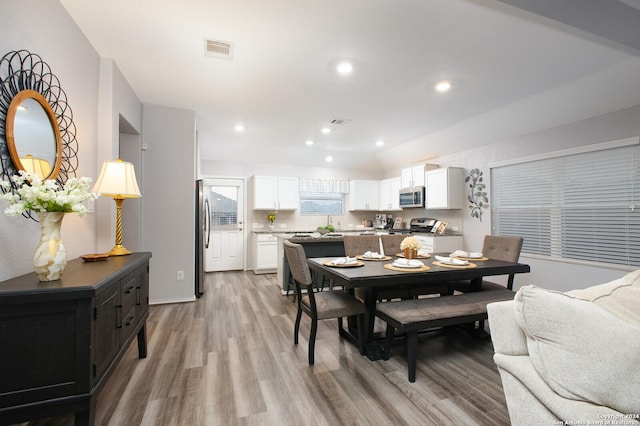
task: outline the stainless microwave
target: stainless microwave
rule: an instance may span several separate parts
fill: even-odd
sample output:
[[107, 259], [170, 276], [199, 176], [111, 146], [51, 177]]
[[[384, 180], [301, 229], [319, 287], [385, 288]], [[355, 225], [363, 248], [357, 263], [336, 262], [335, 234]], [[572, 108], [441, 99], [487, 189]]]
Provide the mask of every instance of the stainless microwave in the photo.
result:
[[417, 187], [402, 188], [399, 192], [399, 204], [401, 208], [409, 208], [424, 207], [425, 195], [425, 190], [424, 186], [415, 186]]

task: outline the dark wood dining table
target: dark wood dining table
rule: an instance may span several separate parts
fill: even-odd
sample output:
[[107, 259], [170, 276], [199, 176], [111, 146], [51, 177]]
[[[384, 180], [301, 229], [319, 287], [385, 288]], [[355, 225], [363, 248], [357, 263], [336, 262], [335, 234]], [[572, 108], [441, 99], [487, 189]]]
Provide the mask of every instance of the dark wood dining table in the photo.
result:
[[[420, 259], [429, 269], [425, 271], [420, 271], [409, 269], [400, 271], [387, 269], [384, 265], [392, 263], [396, 257], [386, 261], [372, 260], [363, 260], [364, 266], [346, 267], [327, 266], [326, 263], [333, 261], [336, 257], [308, 258], [308, 264], [316, 279], [329, 278], [333, 281], [333, 286], [341, 286], [347, 291], [352, 292], [354, 288], [362, 288], [366, 291], [364, 303], [367, 309], [368, 323], [372, 325], [375, 317], [376, 297], [377, 290], [401, 286], [406, 287], [414, 286], [423, 288], [432, 283], [435, 289], [441, 288], [443, 283], [454, 281], [470, 280], [473, 288], [481, 291], [483, 277], [514, 274], [530, 273], [530, 266], [526, 264], [489, 259], [484, 261], [470, 260], [476, 267], [460, 268], [442, 266], [432, 263], [436, 261], [435, 254], [427, 259]], [[369, 327], [367, 339], [368, 344], [373, 341], [373, 327]], [[371, 348], [367, 348], [367, 355], [371, 358], [376, 357], [369, 353]], [[448, 256], [448, 253], [436, 253], [442, 256]]]

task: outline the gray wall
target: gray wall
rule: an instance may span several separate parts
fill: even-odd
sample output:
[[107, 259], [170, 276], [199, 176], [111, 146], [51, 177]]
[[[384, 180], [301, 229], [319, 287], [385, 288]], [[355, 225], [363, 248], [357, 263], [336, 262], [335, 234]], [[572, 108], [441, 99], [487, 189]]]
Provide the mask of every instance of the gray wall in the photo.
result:
[[[144, 189], [142, 207], [142, 240], [143, 248], [153, 253], [153, 266], [150, 272], [150, 300], [155, 303], [161, 303], [194, 300], [195, 218], [194, 214], [195, 192], [195, 146], [196, 130], [195, 113], [191, 111], [149, 104], [143, 104], [143, 143], [148, 144], [148, 149], [142, 152], [142, 184]], [[177, 281], [177, 270], [184, 270], [184, 280]]]
[[[0, 40], [0, 56], [12, 50], [26, 49], [41, 56], [59, 79], [73, 113], [73, 118], [77, 131], [79, 167], [77, 176], [87, 176], [96, 179], [96, 156], [98, 95], [100, 58], [57, 0], [1, 0], [0, 5], [0, 26], [2, 33]], [[0, 281], [32, 271], [32, 256], [40, 236], [39, 223], [20, 217], [10, 217], [0, 214]], [[96, 223], [95, 214], [80, 218], [74, 214], [67, 214], [63, 222], [62, 229], [62, 239], [70, 259], [85, 253], [94, 253], [96, 249]], [[5, 203], [0, 201], [0, 211], [4, 211]]]

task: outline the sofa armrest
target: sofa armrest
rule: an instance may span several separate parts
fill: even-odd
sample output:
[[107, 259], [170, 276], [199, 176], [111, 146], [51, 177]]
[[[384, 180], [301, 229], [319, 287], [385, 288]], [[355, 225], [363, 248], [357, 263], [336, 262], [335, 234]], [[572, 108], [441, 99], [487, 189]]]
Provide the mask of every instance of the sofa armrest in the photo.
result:
[[514, 301], [504, 301], [491, 303], [487, 305], [487, 309], [491, 338], [493, 342], [495, 352], [508, 355], [528, 355], [528, 351], [526, 337], [519, 325], [516, 319], [514, 311]]

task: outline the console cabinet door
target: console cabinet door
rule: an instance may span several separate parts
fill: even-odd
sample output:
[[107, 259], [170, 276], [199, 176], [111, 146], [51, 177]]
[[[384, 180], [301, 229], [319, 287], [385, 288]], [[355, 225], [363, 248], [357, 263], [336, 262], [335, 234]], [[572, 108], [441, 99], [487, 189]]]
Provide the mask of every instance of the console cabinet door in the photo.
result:
[[96, 297], [96, 302], [94, 310], [95, 332], [93, 354], [94, 355], [92, 377], [94, 381], [99, 379], [109, 366], [111, 362], [117, 354], [120, 348], [120, 330], [122, 326], [120, 298], [120, 286], [118, 282], [117, 284], [111, 286]]

